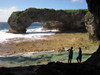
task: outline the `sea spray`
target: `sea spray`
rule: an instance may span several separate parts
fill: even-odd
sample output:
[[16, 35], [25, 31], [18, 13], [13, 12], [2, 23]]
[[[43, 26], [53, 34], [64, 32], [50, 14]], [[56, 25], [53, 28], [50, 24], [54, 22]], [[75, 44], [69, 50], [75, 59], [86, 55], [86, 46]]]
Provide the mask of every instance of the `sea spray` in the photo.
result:
[[34, 55], [39, 54], [50, 53], [54, 53], [56, 51], [54, 50], [50, 50], [46, 51], [39, 51], [41, 52], [36, 51], [34, 52], [30, 52], [18, 53], [10, 55], [2, 56], [0, 57], [20, 57], [18, 56], [27, 57], [34, 57]]
[[[29, 28], [27, 28], [27, 31], [26, 34], [12, 34], [12, 33], [6, 33], [9, 30], [9, 27], [7, 23], [2, 23], [0, 24], [0, 43], [5, 43], [5, 42], [9, 42], [10, 40], [11, 42], [16, 42], [16, 43], [19, 43], [19, 42], [24, 42], [24, 41], [35, 41], [35, 40], [43, 40], [43, 39], [47, 39], [45, 37], [42, 37], [46, 35], [52, 35], [55, 34], [57, 32], [57, 30], [43, 30], [43, 26], [40, 23], [36, 23], [35, 24], [33, 23]], [[3, 24], [5, 24], [3, 25]], [[3, 27], [4, 26], [4, 27]], [[7, 28], [6, 28], [7, 27]]]

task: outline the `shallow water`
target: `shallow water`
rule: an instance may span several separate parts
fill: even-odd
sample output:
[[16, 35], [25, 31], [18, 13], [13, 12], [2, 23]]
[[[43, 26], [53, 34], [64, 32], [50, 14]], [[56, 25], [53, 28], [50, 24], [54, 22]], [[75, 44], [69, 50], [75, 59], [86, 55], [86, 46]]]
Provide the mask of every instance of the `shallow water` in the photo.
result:
[[[29, 55], [25, 54], [18, 55], [5, 57], [0, 57], [0, 67], [13, 67], [22, 66], [37, 65], [47, 64], [49, 62], [58, 62], [56, 61], [67, 63], [68, 59], [68, 52], [66, 51], [64, 52], [59, 53], [55, 52], [47, 52], [33, 53]], [[76, 58], [78, 55], [76, 51], [73, 56], [73, 60], [72, 61], [73, 63], [77, 62], [76, 59]], [[82, 60], [84, 61], [91, 56], [89, 55], [84, 55], [83, 53]]]

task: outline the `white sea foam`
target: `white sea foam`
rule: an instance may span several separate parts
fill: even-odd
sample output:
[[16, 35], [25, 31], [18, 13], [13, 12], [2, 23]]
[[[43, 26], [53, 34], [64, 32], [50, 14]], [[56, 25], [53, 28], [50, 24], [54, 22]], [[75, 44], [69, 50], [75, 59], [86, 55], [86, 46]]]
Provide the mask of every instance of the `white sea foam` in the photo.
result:
[[17, 42], [26, 41], [33, 41], [38, 40], [47, 39], [42, 37], [42, 36], [47, 35], [51, 35], [56, 34], [54, 33], [58, 31], [56, 30], [42, 30], [42, 28], [37, 28], [39, 29], [28, 29], [26, 33], [27, 34], [18, 34], [6, 33], [7, 30], [3, 30], [3, 32], [1, 29], [0, 34], [0, 43], [4, 43], [5, 41], [5, 43], [9, 41]]

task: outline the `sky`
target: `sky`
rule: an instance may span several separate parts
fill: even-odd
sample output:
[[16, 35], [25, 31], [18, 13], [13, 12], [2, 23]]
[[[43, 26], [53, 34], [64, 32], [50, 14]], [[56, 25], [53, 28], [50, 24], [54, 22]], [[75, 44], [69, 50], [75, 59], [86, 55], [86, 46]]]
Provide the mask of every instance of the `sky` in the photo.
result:
[[87, 9], [87, 7], [86, 0], [0, 0], [0, 22], [7, 22], [9, 17], [10, 17], [11, 13], [15, 11], [22, 11], [28, 8], [32, 8], [30, 7], [35, 8], [47, 8], [52, 9], [59, 10], [63, 9], [61, 10], [66, 9]]

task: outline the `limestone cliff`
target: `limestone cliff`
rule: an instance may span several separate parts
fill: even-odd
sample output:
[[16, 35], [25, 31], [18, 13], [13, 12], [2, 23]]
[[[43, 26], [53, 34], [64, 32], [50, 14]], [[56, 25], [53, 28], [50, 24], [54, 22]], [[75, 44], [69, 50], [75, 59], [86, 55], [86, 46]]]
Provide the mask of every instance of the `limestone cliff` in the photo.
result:
[[[100, 39], [100, 16], [99, 12], [100, 14], [100, 9], [99, 4], [100, 6], [100, 0], [87, 0], [88, 6], [89, 11], [93, 14], [88, 18], [89, 22], [88, 20], [87, 25], [88, 28], [87, 28], [89, 32], [90, 36], [90, 38], [94, 41], [99, 41]], [[95, 53], [93, 53], [93, 55], [84, 63], [87, 63], [100, 66], [100, 45]]]
[[78, 10], [75, 12], [68, 13], [68, 12], [61, 10], [45, 9], [38, 9], [34, 8], [31, 8], [27, 9], [25, 11], [13, 12], [11, 16], [9, 17], [8, 22], [10, 26], [9, 32], [14, 33], [24, 33], [26, 32], [26, 28], [30, 26], [33, 22], [38, 22], [42, 23], [44, 28], [47, 29], [57, 29], [64, 32], [68, 31], [79, 32], [81, 31], [82, 32], [86, 31], [85, 27], [84, 18], [84, 17], [87, 12], [88, 11], [82, 10]]
[[100, 40], [100, 6], [99, 8], [100, 4], [100, 0], [87, 0], [88, 8], [91, 13], [91, 17], [90, 15], [86, 20], [86, 23], [87, 29], [89, 33], [89, 38], [94, 41], [96, 41]]

